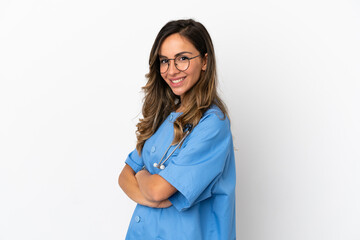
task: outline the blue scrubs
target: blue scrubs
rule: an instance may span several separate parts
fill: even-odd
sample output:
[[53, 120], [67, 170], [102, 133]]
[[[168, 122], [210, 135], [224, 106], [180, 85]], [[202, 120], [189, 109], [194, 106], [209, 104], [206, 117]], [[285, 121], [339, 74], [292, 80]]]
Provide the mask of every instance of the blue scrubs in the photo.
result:
[[[235, 228], [235, 164], [232, 138], [229, 120], [224, 118], [221, 110], [214, 105], [204, 115], [185, 140], [181, 148], [177, 149], [165, 164], [166, 168], [163, 170], [153, 167], [154, 162], [158, 163], [173, 140], [173, 123], [180, 113], [172, 112], [153, 135], [145, 143], [140, 157], [136, 150], [130, 153], [125, 162], [136, 172], [140, 171], [144, 165], [151, 174], [159, 174], [179, 191], [169, 198], [173, 205], [169, 208], [159, 209], [147, 207], [138, 204], [133, 214], [127, 233], [126, 240], [152, 240], [156, 239], [169, 240], [231, 240], [236, 239]], [[176, 146], [170, 148], [167, 154], [168, 156]]]

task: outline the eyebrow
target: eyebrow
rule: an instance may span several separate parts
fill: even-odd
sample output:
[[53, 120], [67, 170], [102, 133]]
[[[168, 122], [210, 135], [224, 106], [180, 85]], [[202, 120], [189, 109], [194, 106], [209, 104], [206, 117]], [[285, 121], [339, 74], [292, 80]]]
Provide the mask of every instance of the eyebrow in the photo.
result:
[[[186, 54], [192, 54], [192, 52], [184, 51], [182, 52], [180, 52], [175, 55], [175, 57], [179, 56], [180, 55], [188, 53]], [[159, 54], [159, 58], [168, 58], [166, 56], [160, 55]]]

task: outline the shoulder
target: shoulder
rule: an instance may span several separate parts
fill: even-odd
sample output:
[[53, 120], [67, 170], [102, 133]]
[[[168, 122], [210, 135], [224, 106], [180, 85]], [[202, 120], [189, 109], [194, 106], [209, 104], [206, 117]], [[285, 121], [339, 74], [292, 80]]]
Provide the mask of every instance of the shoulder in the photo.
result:
[[193, 131], [193, 135], [195, 135], [198, 137], [204, 136], [206, 138], [217, 137], [215, 138], [221, 137], [219, 138], [224, 137], [231, 136], [231, 133], [230, 122], [226, 115], [215, 105], [213, 105], [204, 113], [198, 124], [194, 127]]
[[225, 127], [229, 128], [230, 126], [230, 122], [226, 115], [224, 114], [218, 106], [214, 105], [212, 105], [203, 115], [199, 122], [199, 124], [208, 124], [214, 126], [220, 127]]

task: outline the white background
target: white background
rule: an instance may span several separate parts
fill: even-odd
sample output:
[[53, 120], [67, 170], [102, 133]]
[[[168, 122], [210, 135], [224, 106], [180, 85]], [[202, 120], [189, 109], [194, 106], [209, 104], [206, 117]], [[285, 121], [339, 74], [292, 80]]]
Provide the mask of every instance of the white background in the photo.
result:
[[135, 126], [140, 115], [142, 98], [141, 86], [145, 84], [149, 52], [156, 34], [167, 21], [182, 18], [194, 18], [206, 26], [213, 39], [217, 56], [221, 94], [229, 108], [236, 151], [237, 177], [237, 240], [360, 240], [360, 46], [360, 5], [358, 1], [330, 0], [314, 0], [292, 1], [281, 0], [211, 1], [127, 1], [43, 0], [19, 1], [1, 0], [0, 8], [0, 240], [73, 240], [124, 239], [130, 218], [135, 204], [126, 197], [116, 183], [127, 155], [135, 146]]

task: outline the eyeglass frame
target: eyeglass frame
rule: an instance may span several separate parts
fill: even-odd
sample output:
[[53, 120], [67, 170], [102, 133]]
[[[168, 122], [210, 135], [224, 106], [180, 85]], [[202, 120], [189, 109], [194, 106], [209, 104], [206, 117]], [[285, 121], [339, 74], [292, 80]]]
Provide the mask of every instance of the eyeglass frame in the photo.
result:
[[181, 70], [177, 68], [177, 64], [175, 63], [175, 59], [179, 57], [180, 57], [182, 56], [178, 56], [175, 58], [171, 59], [167, 58], [167, 59], [169, 62], [168, 61], [168, 66], [165, 72], [161, 72], [160, 69], [161, 64], [161, 60], [160, 59], [159, 68], [159, 72], [162, 74], [166, 73], [169, 69], [170, 64], [170, 60], [174, 60], [174, 64], [177, 70], [181, 71], [182, 72], [186, 71], [190, 66], [190, 60], [191, 60], [200, 56], [202, 55], [200, 53], [199, 55], [192, 57], [191, 58], [187, 57], [189, 61], [189, 63], [186, 69], [185, 70]]

